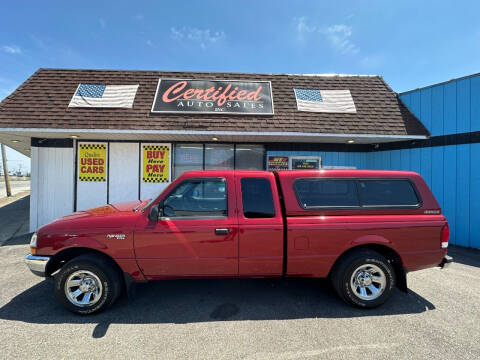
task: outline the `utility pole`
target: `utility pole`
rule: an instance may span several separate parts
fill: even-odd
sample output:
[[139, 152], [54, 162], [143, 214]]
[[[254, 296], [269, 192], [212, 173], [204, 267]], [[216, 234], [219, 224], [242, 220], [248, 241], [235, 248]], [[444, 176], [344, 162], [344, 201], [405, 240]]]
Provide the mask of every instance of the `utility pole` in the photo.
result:
[[8, 171], [6, 154], [5, 147], [3, 143], [1, 143], [1, 151], [3, 163], [4, 181], [5, 181], [7, 197], [9, 197], [11, 196], [11, 192], [9, 176]]

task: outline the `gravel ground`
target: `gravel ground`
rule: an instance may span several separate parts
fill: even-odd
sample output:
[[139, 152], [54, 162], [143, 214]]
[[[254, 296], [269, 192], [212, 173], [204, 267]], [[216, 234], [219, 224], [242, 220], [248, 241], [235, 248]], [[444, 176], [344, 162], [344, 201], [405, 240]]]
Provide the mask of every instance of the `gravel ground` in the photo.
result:
[[327, 282], [322, 280], [191, 280], [158, 282], [139, 286], [136, 298], [132, 300], [124, 298], [104, 313], [86, 317], [77, 316], [64, 310], [54, 301], [52, 282], [37, 277], [30, 273], [23, 263], [23, 257], [27, 252], [27, 235], [9, 241], [0, 248], [2, 263], [0, 275], [0, 358], [45, 359], [102, 359], [107, 358], [130, 359], [142, 358], [149, 359], [311, 359], [390, 358], [413, 359], [480, 359], [480, 252], [470, 250], [450, 249], [457, 261], [445, 270], [431, 269], [409, 274], [409, 295], [396, 290], [392, 299], [380, 308], [366, 311], [348, 307], [338, 299]]

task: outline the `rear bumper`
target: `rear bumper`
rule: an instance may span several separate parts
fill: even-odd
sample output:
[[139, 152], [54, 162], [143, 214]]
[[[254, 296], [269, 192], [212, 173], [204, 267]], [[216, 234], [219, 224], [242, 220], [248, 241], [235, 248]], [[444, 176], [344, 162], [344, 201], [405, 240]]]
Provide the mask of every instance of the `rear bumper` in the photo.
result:
[[446, 268], [453, 262], [453, 258], [451, 256], [447, 255], [445, 255], [442, 261], [439, 265], [440, 268]]
[[32, 273], [38, 276], [45, 277], [46, 267], [50, 258], [49, 256], [37, 256], [30, 254], [25, 257], [25, 262]]

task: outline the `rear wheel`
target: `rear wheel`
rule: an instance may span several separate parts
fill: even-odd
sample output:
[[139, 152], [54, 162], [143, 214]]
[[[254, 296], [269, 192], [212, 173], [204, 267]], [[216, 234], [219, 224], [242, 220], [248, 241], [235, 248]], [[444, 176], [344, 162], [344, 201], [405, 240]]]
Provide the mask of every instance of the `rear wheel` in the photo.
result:
[[121, 292], [123, 285], [121, 275], [112, 261], [96, 254], [85, 254], [71, 260], [63, 266], [59, 272], [55, 275], [55, 294], [58, 301], [70, 311], [80, 314], [89, 314], [101, 311], [108, 307], [117, 299]]
[[395, 274], [393, 268], [386, 258], [374, 251], [370, 250], [359, 250], [351, 253], [342, 258], [332, 271], [331, 279], [334, 287], [338, 295], [348, 304], [363, 308], [374, 308], [384, 303], [390, 297], [395, 285]]

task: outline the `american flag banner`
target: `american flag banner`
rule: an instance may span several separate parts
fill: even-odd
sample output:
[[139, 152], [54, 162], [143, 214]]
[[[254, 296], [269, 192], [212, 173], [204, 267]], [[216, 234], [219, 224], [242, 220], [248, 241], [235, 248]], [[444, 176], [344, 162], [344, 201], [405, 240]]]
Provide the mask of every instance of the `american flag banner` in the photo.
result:
[[70, 102], [69, 107], [105, 108], [132, 108], [135, 96], [139, 85], [108, 85], [86, 84], [79, 84], [79, 85]]
[[329, 90], [307, 89], [294, 89], [297, 104], [297, 108], [299, 111], [314, 112], [343, 113], [356, 113], [356, 108], [353, 99], [349, 90]]

